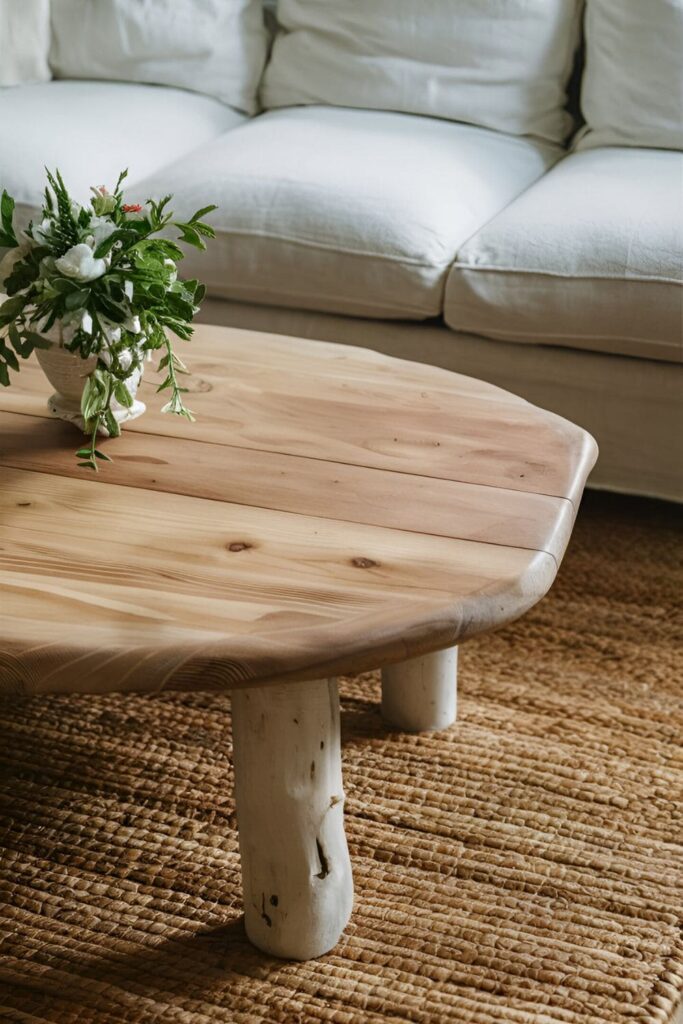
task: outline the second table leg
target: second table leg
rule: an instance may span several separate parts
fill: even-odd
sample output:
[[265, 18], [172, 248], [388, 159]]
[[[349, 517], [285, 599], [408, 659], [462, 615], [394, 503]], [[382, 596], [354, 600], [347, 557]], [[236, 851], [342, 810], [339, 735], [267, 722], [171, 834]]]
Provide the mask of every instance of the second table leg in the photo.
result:
[[456, 720], [457, 702], [457, 646], [443, 650], [387, 667], [382, 670], [382, 715], [388, 724], [406, 731], [441, 730], [452, 724]]
[[232, 702], [235, 785], [247, 936], [259, 949], [279, 957], [303, 960], [323, 955], [336, 944], [350, 916], [353, 900], [353, 883], [344, 827], [339, 704], [336, 680], [321, 680], [233, 691]]

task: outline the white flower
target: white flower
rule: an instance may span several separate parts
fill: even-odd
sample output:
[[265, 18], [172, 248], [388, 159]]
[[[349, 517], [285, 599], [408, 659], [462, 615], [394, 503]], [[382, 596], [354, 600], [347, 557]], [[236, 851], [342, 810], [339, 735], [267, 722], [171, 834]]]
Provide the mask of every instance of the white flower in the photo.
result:
[[138, 316], [134, 316], [128, 318], [124, 323], [126, 330], [134, 334], [139, 334], [141, 331], [141, 327], [140, 320]]
[[84, 311], [81, 317], [81, 330], [86, 333], [92, 335], [93, 329], [93, 321], [91, 316], [89, 312]]
[[127, 279], [124, 283], [124, 292], [129, 301], [132, 301], [134, 288], [132, 280]]
[[0, 262], [0, 287], [2, 287], [10, 276], [14, 268], [15, 264], [24, 258], [31, 248], [28, 243], [22, 243], [18, 246], [8, 250]]
[[53, 221], [49, 218], [44, 218], [39, 226], [31, 225], [30, 229], [31, 233], [30, 237], [39, 244], [49, 241], [53, 228]]
[[56, 269], [63, 275], [79, 281], [88, 282], [96, 279], [102, 276], [108, 268], [107, 262], [101, 258], [95, 258], [92, 250], [86, 243], [81, 243], [69, 249], [65, 255], [55, 261]]
[[93, 237], [93, 248], [97, 248], [101, 242], [105, 241], [116, 230], [116, 226], [114, 222], [108, 218], [95, 216], [92, 216], [90, 220], [89, 229]]

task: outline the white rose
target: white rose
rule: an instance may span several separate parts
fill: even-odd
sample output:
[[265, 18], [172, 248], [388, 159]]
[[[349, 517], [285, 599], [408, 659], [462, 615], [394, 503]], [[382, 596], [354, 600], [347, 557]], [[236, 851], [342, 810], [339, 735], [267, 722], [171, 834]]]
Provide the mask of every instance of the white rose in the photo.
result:
[[81, 243], [69, 249], [65, 255], [55, 261], [55, 267], [63, 275], [79, 281], [88, 282], [101, 277], [106, 271], [108, 267], [105, 259], [94, 257], [92, 249], [86, 243]]
[[30, 249], [29, 243], [22, 243], [18, 246], [8, 250], [0, 262], [0, 287], [2, 287], [10, 276], [16, 263], [23, 259]]

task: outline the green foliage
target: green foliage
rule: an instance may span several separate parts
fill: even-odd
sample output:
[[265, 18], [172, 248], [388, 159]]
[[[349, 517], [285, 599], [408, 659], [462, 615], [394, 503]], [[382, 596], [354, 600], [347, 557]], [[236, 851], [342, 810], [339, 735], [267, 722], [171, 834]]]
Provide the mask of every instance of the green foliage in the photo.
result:
[[51, 253], [55, 257], [60, 257], [79, 242], [79, 225], [73, 212], [71, 199], [59, 171], [54, 175], [46, 169], [48, 181], [55, 199], [57, 208], [57, 215], [54, 221], [54, 227], [50, 244]]
[[97, 432], [120, 433], [111, 402], [127, 408], [134, 403], [126, 383], [148, 354], [159, 350], [165, 377], [158, 390], [169, 392], [163, 411], [195, 419], [182, 400], [186, 390], [178, 381], [187, 370], [175, 351], [172, 336], [189, 341], [193, 332], [192, 323], [206, 290], [196, 280], [178, 281], [176, 267], [185, 254], [177, 243], [159, 235], [175, 228], [180, 241], [202, 250], [215, 233], [203, 219], [217, 208], [212, 205], [201, 208], [186, 221], [175, 220], [169, 208], [172, 196], [147, 200], [142, 207], [125, 205], [122, 187], [128, 171], [121, 172], [113, 193], [95, 187], [88, 208], [74, 203], [59, 172], [48, 173], [41, 224], [29, 226], [20, 242], [13, 228], [14, 202], [5, 191], [0, 202], [0, 246], [14, 251], [8, 271], [0, 274], [0, 286], [9, 296], [0, 307], [0, 385], [9, 386], [10, 376], [35, 349], [52, 345], [44, 336], [57, 323], [61, 324], [65, 348], [85, 359], [97, 355], [97, 366], [85, 380], [81, 408], [89, 443], [78, 451], [79, 465], [97, 471], [99, 462], [109, 458], [96, 448]]
[[16, 248], [18, 244], [13, 227], [13, 217], [15, 205], [14, 199], [10, 197], [6, 190], [4, 190], [0, 199], [0, 247], [9, 248]]

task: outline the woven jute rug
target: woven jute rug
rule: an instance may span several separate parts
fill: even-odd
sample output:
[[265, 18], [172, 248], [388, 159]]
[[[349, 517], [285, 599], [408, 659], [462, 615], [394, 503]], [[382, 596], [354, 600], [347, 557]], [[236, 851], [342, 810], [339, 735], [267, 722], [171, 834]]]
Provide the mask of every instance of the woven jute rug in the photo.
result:
[[471, 1022], [475, 1024], [661, 1024], [672, 1019], [683, 975], [680, 923], [682, 900], [683, 663], [682, 648], [683, 538], [677, 528], [681, 511], [658, 503], [588, 494], [565, 563], [551, 595], [519, 623], [464, 646], [461, 655], [459, 724], [442, 735], [402, 735], [386, 730], [379, 717], [377, 678], [343, 680], [344, 768], [348, 798], [346, 820], [356, 883], [355, 914], [338, 949], [316, 962], [280, 962], [252, 950], [243, 933], [233, 796], [229, 698], [219, 694], [41, 698], [2, 705], [0, 828], [0, 1020], [27, 1024], [217, 1024], [257, 1022]]

